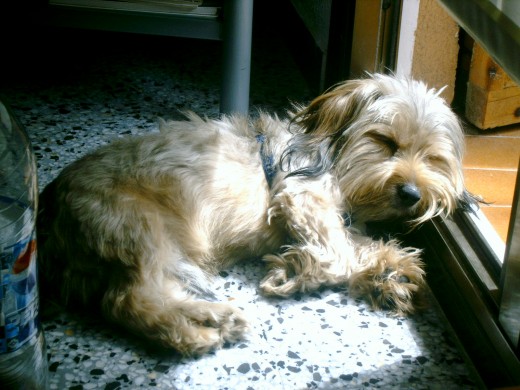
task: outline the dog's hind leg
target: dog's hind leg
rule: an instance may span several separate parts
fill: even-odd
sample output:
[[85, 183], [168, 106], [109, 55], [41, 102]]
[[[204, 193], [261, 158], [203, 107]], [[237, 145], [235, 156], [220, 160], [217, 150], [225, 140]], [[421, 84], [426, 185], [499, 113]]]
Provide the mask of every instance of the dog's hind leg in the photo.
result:
[[226, 342], [233, 342], [242, 338], [247, 330], [247, 323], [238, 309], [226, 304], [196, 300], [177, 282], [164, 279], [158, 283], [154, 283], [148, 278], [141, 281], [137, 280], [132, 284], [113, 288], [106, 293], [102, 301], [102, 309], [105, 317], [109, 320], [122, 326], [131, 332], [166, 348], [174, 348], [183, 354], [197, 356], [220, 347]]
[[113, 278], [102, 300], [102, 309], [106, 318], [126, 328], [133, 333], [150, 340], [164, 347], [173, 348], [186, 355], [200, 355], [220, 347], [226, 342], [233, 342], [243, 337], [247, 329], [247, 323], [239, 309], [227, 304], [207, 301], [197, 296], [209, 288], [209, 278], [197, 262], [181, 255], [182, 251], [167, 234], [158, 221], [149, 224], [148, 232], [143, 232], [143, 239], [139, 240], [139, 249], [134, 245], [133, 260], [127, 268], [127, 275], [122, 278]]
[[63, 200], [51, 219], [41, 220], [50, 226], [42, 253], [51, 259], [60, 259], [58, 269], [51, 260], [42, 264], [49, 275], [60, 274], [55, 280], [64, 280], [66, 288], [60, 290], [62, 299], [66, 302], [97, 306], [100, 302], [103, 315], [109, 320], [138, 335], [163, 346], [176, 349], [184, 354], [197, 355], [218, 347], [227, 341], [232, 342], [243, 336], [247, 327], [241, 311], [229, 305], [194, 299], [195, 294], [201, 289], [207, 288], [207, 278], [201, 264], [186, 258], [182, 249], [176, 244], [172, 232], [172, 226], [176, 221], [176, 214], [166, 214], [165, 209], [158, 209], [156, 204], [131, 192], [116, 191], [99, 194], [86, 191], [68, 192], [68, 203]]

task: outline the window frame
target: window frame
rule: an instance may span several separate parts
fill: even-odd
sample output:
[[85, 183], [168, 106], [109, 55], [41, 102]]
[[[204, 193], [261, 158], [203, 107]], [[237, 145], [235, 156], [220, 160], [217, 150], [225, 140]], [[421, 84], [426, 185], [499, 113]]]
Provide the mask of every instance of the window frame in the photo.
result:
[[465, 226], [457, 222], [457, 215], [453, 218], [437, 217], [423, 225], [408, 237], [406, 243], [424, 249], [423, 256], [426, 266], [428, 285], [447, 320], [454, 331], [464, 350], [486, 387], [506, 387], [520, 384], [520, 362], [516, 349], [507, 338], [499, 321], [500, 285], [489, 271], [488, 265], [481, 260], [486, 257], [476, 249], [468, 238], [468, 232]]
[[[502, 387], [520, 385], [520, 319], [509, 320], [520, 311], [520, 226], [520, 167], [517, 178], [505, 255], [494, 247], [479, 219], [465, 211], [458, 211], [450, 218], [438, 217], [427, 223], [410, 236], [411, 243], [424, 249], [424, 256], [427, 267], [428, 283], [448, 320], [486, 387]], [[494, 59], [516, 82], [520, 83], [520, 57], [514, 54], [520, 52], [520, 27], [494, 6], [494, 0], [437, 0], [463, 29], [491, 55]]]

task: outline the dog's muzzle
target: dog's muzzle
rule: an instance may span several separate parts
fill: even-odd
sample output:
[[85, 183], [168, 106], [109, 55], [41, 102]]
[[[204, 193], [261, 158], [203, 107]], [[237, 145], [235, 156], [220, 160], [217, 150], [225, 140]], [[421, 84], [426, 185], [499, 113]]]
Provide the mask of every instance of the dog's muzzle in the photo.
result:
[[421, 197], [421, 193], [419, 189], [415, 185], [411, 184], [406, 184], [398, 186], [397, 191], [398, 200], [400, 205], [407, 208], [413, 206], [420, 201]]

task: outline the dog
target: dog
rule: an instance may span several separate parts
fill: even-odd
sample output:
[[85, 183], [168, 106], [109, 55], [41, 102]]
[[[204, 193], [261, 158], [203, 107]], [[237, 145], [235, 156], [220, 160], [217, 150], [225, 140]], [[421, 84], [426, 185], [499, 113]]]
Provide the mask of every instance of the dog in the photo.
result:
[[349, 295], [365, 298], [376, 309], [390, 310], [400, 315], [415, 311], [415, 299], [425, 284], [425, 272], [418, 248], [403, 247], [395, 240], [373, 239], [364, 232], [367, 223], [390, 220], [406, 220], [411, 228], [441, 214], [447, 214], [474, 201], [464, 186], [462, 168], [464, 137], [460, 122], [436, 90], [428, 88], [423, 82], [381, 74], [373, 74], [338, 84], [305, 106], [295, 105], [286, 120], [260, 111], [255, 117], [231, 115], [216, 119], [202, 118], [188, 111], [186, 121], [160, 121], [160, 132], [118, 140], [91, 153], [66, 167], [41, 193], [38, 218], [39, 264], [43, 294], [72, 307], [97, 307], [108, 320], [160, 345], [194, 357], [243, 338], [249, 327], [242, 312], [229, 304], [211, 301], [211, 281], [220, 271], [238, 261], [262, 258], [267, 272], [259, 287], [266, 296], [284, 297], [309, 292], [324, 286], [348, 286]]

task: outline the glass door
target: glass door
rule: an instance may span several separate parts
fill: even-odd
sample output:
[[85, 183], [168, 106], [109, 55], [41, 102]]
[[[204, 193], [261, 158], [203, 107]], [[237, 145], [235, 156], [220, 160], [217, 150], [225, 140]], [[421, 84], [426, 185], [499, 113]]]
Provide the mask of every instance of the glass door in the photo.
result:
[[[507, 75], [520, 84], [520, 2], [508, 0], [475, 0], [469, 1], [447, 0], [439, 0], [455, 19], [493, 58], [507, 73]], [[499, 317], [501, 324], [505, 330], [513, 347], [519, 351], [520, 319], [520, 214], [518, 210], [519, 192], [519, 180], [517, 179], [511, 210], [504, 254], [497, 250], [494, 242], [489, 240], [488, 230], [489, 226], [473, 216], [469, 215], [463, 216], [471, 227], [481, 243], [496, 250], [486, 253], [491, 257], [495, 256], [500, 263]], [[520, 115], [520, 108], [513, 109], [513, 115]], [[517, 160], [511, 163], [518, 164]], [[488, 69], [489, 73], [494, 69]]]
[[[460, 210], [451, 218], [437, 218], [425, 224], [409, 237], [412, 244], [423, 248], [430, 287], [484, 382], [493, 387], [520, 386], [520, 224], [518, 167], [520, 163], [520, 147], [514, 137], [500, 137], [495, 133], [492, 141], [503, 144], [506, 149], [494, 156], [477, 147], [480, 140], [477, 132], [466, 137], [468, 156], [476, 161], [465, 160], [467, 178], [473, 174], [472, 192], [483, 194], [495, 209], [505, 198], [501, 220], [504, 224], [499, 228], [486, 204], [472, 212]], [[520, 0], [438, 0], [433, 2], [424, 0], [357, 0], [352, 47], [351, 77], [358, 77], [362, 71], [389, 71], [421, 78], [434, 66], [440, 65], [451, 53], [448, 47], [439, 47], [436, 35], [427, 30], [426, 25], [437, 32], [443, 28], [436, 16], [431, 14], [432, 8], [444, 9], [443, 16], [458, 30], [457, 25], [498, 64], [506, 75], [520, 86]], [[485, 177], [495, 174], [490, 167], [479, 163], [486, 160], [491, 163], [502, 163], [496, 168], [507, 172], [508, 184], [487, 181]], [[486, 66], [482, 71], [488, 74], [488, 82], [497, 81], [501, 76], [493, 66]], [[421, 51], [424, 59], [421, 71], [416, 71], [414, 61], [417, 51]], [[520, 117], [520, 103], [509, 115]], [[454, 85], [454, 80], [442, 80], [443, 85]], [[433, 56], [429, 47], [436, 45], [438, 50]], [[444, 37], [457, 35], [450, 30]], [[391, 53], [397, 52], [397, 62]], [[400, 15], [396, 23], [395, 12]], [[520, 123], [517, 131], [520, 137]]]

